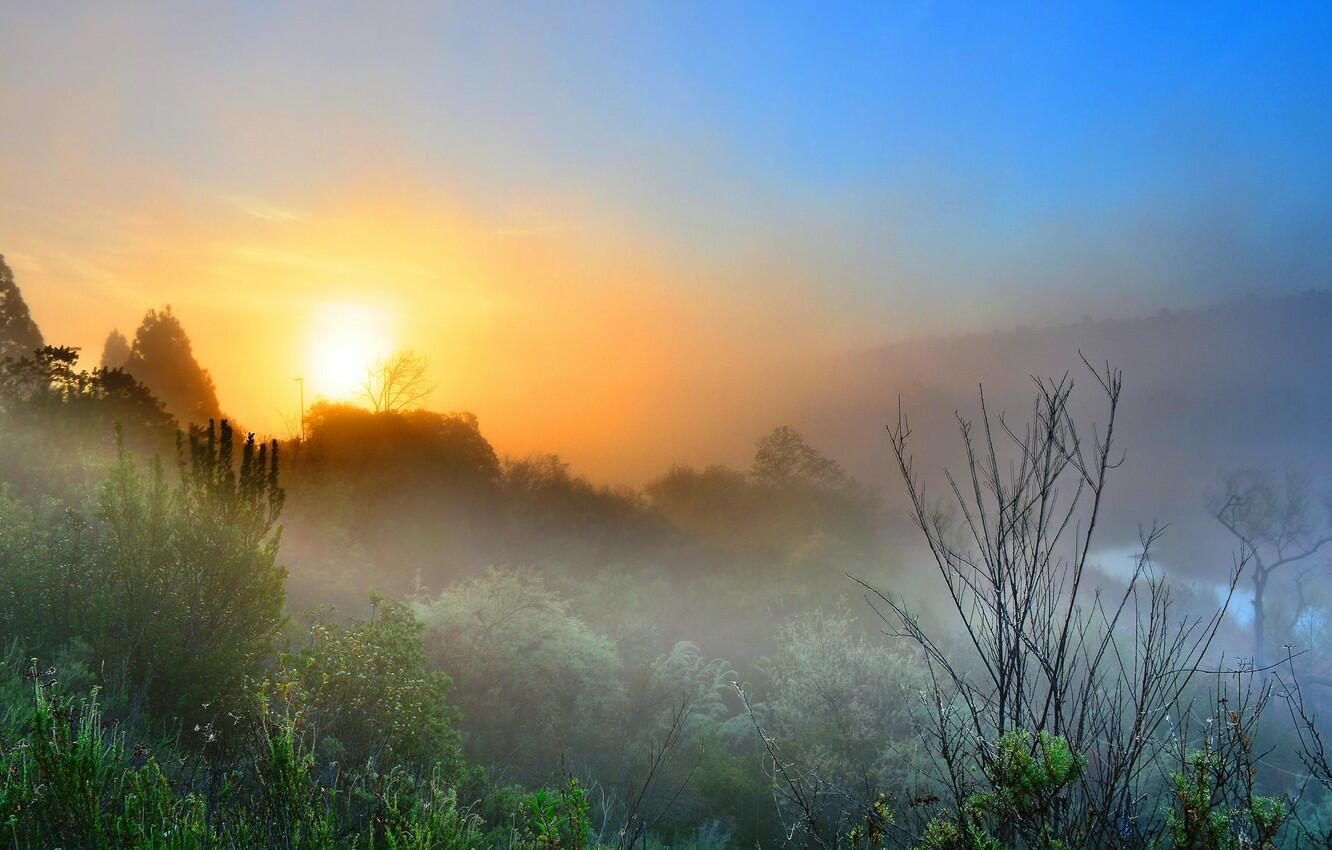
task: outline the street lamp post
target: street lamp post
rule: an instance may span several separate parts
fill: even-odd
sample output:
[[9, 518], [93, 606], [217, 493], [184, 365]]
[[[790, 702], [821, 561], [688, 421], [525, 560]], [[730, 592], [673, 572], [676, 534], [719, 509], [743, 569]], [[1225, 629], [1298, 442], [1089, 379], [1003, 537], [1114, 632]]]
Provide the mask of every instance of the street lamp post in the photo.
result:
[[303, 445], [305, 438], [305, 430], [304, 417], [305, 413], [304, 392], [304, 377], [296, 377], [294, 380], [298, 383], [299, 387], [300, 401], [300, 411], [299, 428], [300, 440]]

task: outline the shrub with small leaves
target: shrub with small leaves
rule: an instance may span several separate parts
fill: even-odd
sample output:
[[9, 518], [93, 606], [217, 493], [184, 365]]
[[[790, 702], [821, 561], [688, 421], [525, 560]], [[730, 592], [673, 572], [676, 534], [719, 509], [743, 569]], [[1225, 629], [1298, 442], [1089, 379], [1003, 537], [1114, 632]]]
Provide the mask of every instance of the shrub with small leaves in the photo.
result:
[[519, 814], [527, 835], [538, 847], [547, 850], [587, 850], [591, 837], [590, 810], [585, 791], [577, 778], [570, 777], [563, 785], [553, 789], [544, 788], [534, 791], [520, 804]]
[[[1248, 770], [1237, 772], [1218, 751], [1210, 737], [1204, 740], [1202, 748], [1190, 753], [1185, 767], [1172, 775], [1173, 794], [1166, 818], [1166, 829], [1173, 850], [1272, 850], [1277, 847], [1276, 839], [1290, 816], [1289, 806], [1283, 798], [1254, 794], [1251, 789], [1252, 772]], [[1230, 787], [1242, 783], [1243, 788]]]
[[848, 833], [846, 843], [848, 850], [878, 850], [885, 845], [888, 828], [894, 824], [895, 819], [886, 794], [880, 794], [873, 804], [867, 808], [860, 822]]
[[322, 755], [351, 768], [372, 767], [381, 772], [397, 765], [423, 766], [429, 764], [448, 769], [455, 779], [462, 768], [455, 713], [445, 702], [451, 681], [445, 673], [426, 671], [421, 625], [408, 607], [373, 597], [370, 621], [343, 625], [316, 623], [310, 629], [308, 645], [299, 653], [285, 656], [274, 684], [288, 684], [287, 697], [299, 703], [308, 725], [318, 737]]
[[1086, 764], [1085, 757], [1071, 749], [1066, 739], [1043, 730], [1034, 735], [1024, 729], [1001, 735], [989, 750], [985, 776], [989, 788], [969, 795], [959, 811], [942, 814], [931, 820], [917, 846], [917, 850], [999, 850], [1012, 846], [1035, 847], [1056, 850], [1067, 847], [1068, 837], [1060, 834], [1058, 816], [1063, 795], [1082, 775]]

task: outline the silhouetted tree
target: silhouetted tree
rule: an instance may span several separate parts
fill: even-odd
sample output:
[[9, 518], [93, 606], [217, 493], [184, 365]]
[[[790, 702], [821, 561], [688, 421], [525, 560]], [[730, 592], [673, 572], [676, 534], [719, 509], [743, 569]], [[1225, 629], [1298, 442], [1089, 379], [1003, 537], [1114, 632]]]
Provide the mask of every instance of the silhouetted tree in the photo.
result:
[[493, 483], [499, 475], [500, 465], [493, 448], [482, 434], [476, 416], [467, 412], [443, 414], [420, 410], [403, 413], [373, 413], [353, 405], [320, 402], [312, 407], [307, 416], [306, 456], [312, 462], [326, 467], [371, 476], [383, 476], [386, 481], [421, 479]]
[[176, 423], [148, 389], [122, 370], [80, 370], [78, 350], [66, 347], [45, 346], [23, 356], [0, 361], [0, 480], [18, 496], [77, 500], [102, 473], [114, 447], [116, 427], [121, 426], [125, 444], [136, 451], [166, 452], [176, 443]]
[[43, 337], [33, 319], [17, 285], [12, 271], [0, 254], [0, 359], [24, 356], [43, 346]]
[[222, 416], [211, 376], [195, 361], [189, 339], [172, 309], [168, 306], [161, 311], [149, 310], [137, 331], [125, 369], [148, 387], [184, 425], [199, 425]]
[[0, 411], [10, 422], [23, 424], [49, 434], [58, 434], [72, 426], [99, 440], [109, 436], [116, 425], [121, 426], [131, 445], [137, 448], [162, 448], [175, 433], [176, 423], [147, 387], [121, 369], [79, 370], [77, 350], [69, 347], [43, 346], [26, 356], [10, 359], [0, 366]]
[[0, 398], [5, 412], [12, 413], [23, 407], [35, 407], [62, 402], [80, 393], [88, 374], [77, 371], [78, 351], [70, 347], [46, 346], [8, 360], [0, 371]]
[[[307, 552], [324, 552], [339, 562], [352, 545], [357, 552], [402, 569], [384, 568], [376, 577], [376, 587], [389, 592], [407, 591], [416, 580], [414, 564], [442, 564], [451, 553], [484, 535], [482, 524], [490, 517], [501, 464], [474, 417], [466, 413], [444, 414], [421, 410], [399, 413], [374, 413], [361, 406], [320, 402], [311, 407], [306, 419], [307, 437], [293, 457], [295, 535], [306, 541]], [[347, 542], [334, 549], [325, 548], [340, 536]], [[434, 581], [434, 573], [425, 572], [422, 580]]]
[[527, 540], [527, 545], [557, 544], [557, 539], [576, 530], [578, 536], [595, 539], [605, 536], [624, 535], [642, 545], [660, 530], [655, 518], [645, 511], [638, 495], [630, 490], [599, 486], [571, 472], [567, 463], [555, 454], [536, 454], [520, 458], [506, 458], [503, 467], [501, 486], [512, 515], [539, 540]]
[[827, 457], [807, 443], [801, 434], [787, 426], [781, 426], [757, 441], [755, 454], [751, 469], [751, 475], [757, 483], [772, 485], [783, 485], [799, 482], [828, 486], [843, 486], [847, 481], [847, 477], [837, 462]]
[[[1308, 479], [1290, 469], [1279, 482], [1267, 471], [1258, 469], [1240, 469], [1224, 475], [1221, 493], [1210, 500], [1209, 507], [1214, 517], [1241, 543], [1241, 554], [1248, 562], [1254, 588], [1253, 611], [1254, 665], [1261, 668], [1268, 664], [1266, 641], [1270, 630], [1267, 594], [1269, 583], [1275, 573], [1309, 558], [1332, 540], [1332, 504], [1324, 517], [1310, 500]], [[1294, 612], [1296, 620], [1304, 611], [1298, 610]]]
[[128, 339], [117, 329], [112, 329], [105, 342], [101, 359], [102, 368], [113, 369], [120, 369], [125, 367], [132, 355], [132, 350]]
[[402, 349], [388, 358], [378, 360], [367, 368], [361, 391], [363, 396], [374, 412], [399, 412], [418, 406], [434, 389], [426, 380], [428, 362], [425, 357], [409, 349]]
[[645, 492], [651, 504], [678, 528], [733, 553], [770, 560], [783, 557], [794, 565], [798, 562], [815, 563], [830, 557], [859, 556], [870, 550], [877, 532], [877, 500], [835, 462], [807, 443], [796, 430], [782, 426], [757, 440], [754, 460], [748, 473], [716, 465], [701, 470], [679, 465], [647, 485]]
[[[1150, 570], [1150, 551], [1160, 528], [1143, 533], [1142, 548], [1122, 590], [1112, 593], [1095, 589], [1089, 568], [1108, 481], [1124, 458], [1114, 439], [1123, 376], [1109, 365], [1099, 370], [1087, 364], [1107, 403], [1104, 425], [1089, 427], [1073, 417], [1073, 379], [1036, 380], [1036, 398], [1028, 424], [1013, 426], [981, 404], [979, 421], [957, 417], [966, 461], [960, 474], [944, 473], [945, 486], [962, 520], [963, 534], [941, 516], [914, 464], [906, 415], [888, 428], [890, 448], [904, 482], [913, 523], [921, 531], [962, 635], [947, 636], [925, 624], [900, 596], [867, 588], [869, 601], [895, 640], [924, 657], [919, 738], [928, 755], [922, 760], [943, 807], [926, 828], [922, 848], [1160, 847], [1167, 822], [1142, 805], [1179, 734], [1180, 702], [1208, 655], [1239, 576], [1233, 572], [1220, 611], [1198, 619], [1175, 614], [1168, 586]], [[792, 833], [806, 832], [818, 846], [833, 847], [821, 802], [840, 790], [781, 755], [786, 743], [763, 737]], [[837, 808], [878, 831], [890, 822], [872, 794]], [[1175, 841], [1176, 849], [1275, 845], [1227, 839], [1226, 843]]]
[[721, 542], [732, 547], [751, 536], [738, 531], [752, 526], [761, 510], [760, 500], [755, 487], [743, 472], [721, 465], [712, 465], [701, 470], [678, 464], [646, 486], [645, 493], [651, 505], [676, 526], [704, 540]]

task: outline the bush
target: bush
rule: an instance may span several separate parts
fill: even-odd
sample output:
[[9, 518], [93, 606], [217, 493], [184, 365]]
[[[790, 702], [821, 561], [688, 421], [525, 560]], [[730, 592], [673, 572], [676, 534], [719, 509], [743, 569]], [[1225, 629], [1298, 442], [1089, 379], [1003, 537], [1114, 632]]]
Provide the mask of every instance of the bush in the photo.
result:
[[909, 710], [912, 686], [921, 676], [908, 657], [871, 638], [850, 614], [815, 611], [799, 617], [779, 630], [779, 650], [763, 663], [769, 697], [762, 706], [771, 731], [786, 740], [789, 753], [831, 780], [848, 785], [868, 782], [878, 787], [900, 786], [909, 774], [903, 749], [912, 740], [913, 725]]
[[586, 850], [592, 837], [586, 793], [576, 778], [570, 778], [563, 784], [553, 789], [541, 788], [528, 795], [519, 807], [520, 821], [526, 838], [542, 850]]
[[300, 711], [282, 700], [255, 701], [239, 729], [251, 728], [252, 735], [240, 734], [233, 743], [230, 763], [181, 757], [168, 749], [157, 753], [139, 743], [129, 746], [126, 727], [103, 716], [95, 694], [77, 703], [61, 696], [53, 674], [29, 668], [29, 700], [21, 734], [0, 739], [0, 843], [28, 850], [131, 847], [146, 850], [376, 850], [459, 850], [481, 846], [505, 846], [517, 850], [536, 842], [510, 827], [488, 835], [481, 820], [458, 804], [456, 790], [437, 769], [417, 777], [400, 770], [338, 773], [324, 784]]
[[604, 751], [604, 740], [616, 733], [623, 700], [619, 661], [612, 644], [570, 613], [566, 602], [545, 587], [540, 577], [517, 572], [493, 570], [484, 577], [417, 605], [425, 626], [426, 653], [432, 668], [447, 671], [455, 683], [469, 757], [509, 773], [507, 778], [536, 785], [558, 772], [562, 758]]
[[[1277, 847], [1276, 838], [1292, 814], [1287, 800], [1281, 797], [1253, 793], [1254, 771], [1246, 759], [1243, 770], [1235, 770], [1235, 759], [1225, 757], [1209, 737], [1204, 739], [1202, 747], [1189, 753], [1182, 768], [1171, 775], [1172, 793], [1166, 818], [1166, 831], [1172, 846], [1181, 850], [1240, 850], [1247, 847], [1268, 850]], [[1229, 724], [1234, 730], [1239, 724], [1239, 716], [1233, 716]]]
[[177, 796], [155, 760], [148, 758], [142, 747], [127, 748], [124, 734], [114, 725], [105, 724], [95, 693], [77, 705], [56, 695], [52, 680], [33, 667], [28, 678], [35, 680], [35, 697], [31, 714], [31, 733], [19, 740], [7, 740], [0, 767], [0, 811], [5, 815], [3, 834], [14, 847], [203, 847], [204, 827], [202, 800], [192, 795]]
[[445, 704], [450, 681], [442, 672], [426, 672], [421, 625], [408, 607], [373, 597], [371, 620], [342, 626], [317, 623], [311, 627], [308, 646], [299, 653], [284, 657], [275, 684], [300, 705], [317, 736], [322, 755], [352, 768], [370, 767], [381, 771], [403, 764], [419, 770], [430, 764], [446, 768], [445, 774], [456, 780], [461, 768], [460, 747], [453, 726], [457, 715]]
[[198, 717], [205, 704], [221, 708], [239, 695], [242, 684], [271, 655], [274, 639], [283, 619], [285, 570], [277, 563], [279, 532], [276, 523], [285, 496], [278, 484], [277, 446], [256, 445], [252, 434], [243, 445], [239, 466], [233, 462], [234, 438], [226, 421], [190, 438], [188, 457], [181, 457], [178, 484], [171, 486], [159, 461], [144, 475], [124, 449], [101, 492], [95, 540], [99, 586], [89, 602], [94, 612], [91, 643], [99, 661], [124, 664], [130, 687], [141, 690], [149, 708], [159, 716]]
[[143, 469], [122, 443], [114, 466], [100, 488], [93, 516], [52, 501], [34, 507], [0, 496], [0, 620], [28, 652], [53, 657], [75, 641], [85, 644], [88, 666], [117, 678], [117, 689], [129, 702], [164, 720], [180, 718], [189, 726], [210, 706], [217, 712], [239, 695], [243, 683], [271, 656], [274, 638], [283, 620], [285, 571], [277, 563], [277, 520], [282, 504], [276, 446], [257, 446], [252, 437], [243, 445], [239, 464], [233, 463], [233, 435], [226, 423], [192, 437], [174, 485], [158, 459]]

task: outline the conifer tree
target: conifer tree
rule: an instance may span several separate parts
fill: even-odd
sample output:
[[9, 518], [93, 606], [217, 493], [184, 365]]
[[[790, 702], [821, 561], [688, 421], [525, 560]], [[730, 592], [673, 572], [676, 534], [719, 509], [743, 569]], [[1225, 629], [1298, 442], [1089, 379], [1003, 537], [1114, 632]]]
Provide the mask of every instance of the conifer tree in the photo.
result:
[[101, 359], [101, 366], [105, 369], [121, 369], [125, 367], [131, 357], [132, 351], [128, 339], [117, 329], [112, 329], [105, 342]]
[[190, 341], [182, 325], [168, 305], [162, 311], [149, 310], [136, 332], [124, 369], [148, 387], [183, 425], [200, 425], [222, 417], [214, 385], [207, 371], [200, 366], [193, 356]]
[[43, 345], [43, 337], [33, 319], [17, 285], [12, 271], [0, 254], [0, 360], [30, 355]]

